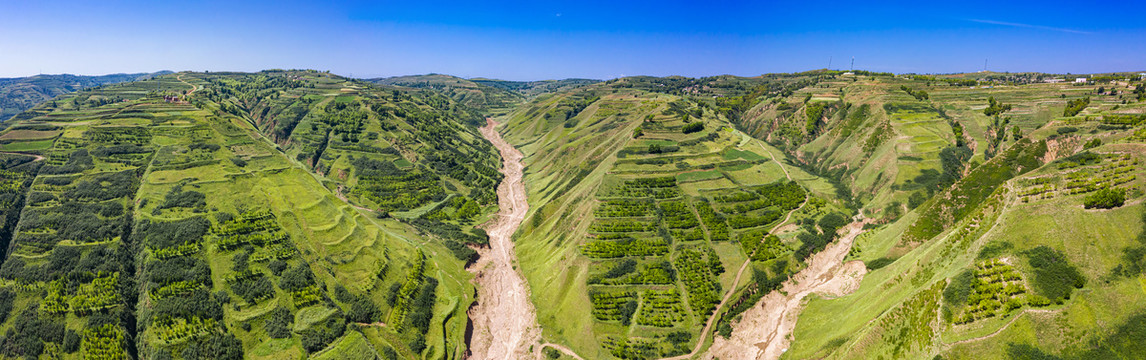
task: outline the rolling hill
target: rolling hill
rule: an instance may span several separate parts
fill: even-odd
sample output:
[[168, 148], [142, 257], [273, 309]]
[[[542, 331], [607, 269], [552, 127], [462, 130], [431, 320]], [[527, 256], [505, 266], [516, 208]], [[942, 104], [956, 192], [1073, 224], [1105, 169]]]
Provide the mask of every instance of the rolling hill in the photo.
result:
[[[537, 324], [516, 324], [537, 334], [511, 334], [526, 352], [551, 358], [680, 359], [831, 358], [1133, 358], [1141, 354], [1146, 313], [1146, 102], [1145, 85], [1131, 73], [1095, 74], [1082, 83], [1045, 82], [1056, 74], [1006, 73], [922, 75], [820, 70], [749, 77], [628, 77], [603, 81], [577, 79], [526, 82], [430, 75], [361, 80], [310, 70], [270, 70], [254, 73], [182, 72], [54, 94], [6, 121], [0, 136], [0, 239], [6, 254], [0, 269], [0, 357], [188, 359], [209, 358], [453, 359], [470, 357], [476, 304], [500, 302], [482, 297], [487, 269], [502, 266], [526, 284]], [[489, 140], [490, 125], [521, 152], [527, 212], [510, 216], [497, 188], [512, 183], [500, 170], [505, 159]], [[501, 251], [490, 235], [515, 249], [493, 265], [478, 253]], [[509, 217], [522, 222], [516, 232], [487, 230]]]
[[7, 155], [5, 178], [10, 183], [4, 232], [11, 236], [4, 269], [5, 356], [88, 357], [121, 354], [144, 358], [323, 358], [416, 356], [459, 358], [465, 353], [466, 310], [473, 301], [473, 288], [463, 267], [474, 258], [474, 251], [462, 244], [484, 244], [486, 235], [472, 226], [489, 213], [493, 186], [501, 178], [494, 167], [498, 156], [465, 121], [481, 120], [441, 95], [373, 85], [313, 71], [270, 71], [259, 73], [181, 73], [57, 97], [16, 118], [5, 133], [4, 149], [29, 155]]
[[6, 120], [11, 117], [59, 95], [103, 85], [140, 80], [170, 73], [166, 71], [152, 73], [118, 74], [95, 76], [71, 75], [67, 74], [57, 75], [41, 75], [19, 78], [0, 78], [0, 120]]

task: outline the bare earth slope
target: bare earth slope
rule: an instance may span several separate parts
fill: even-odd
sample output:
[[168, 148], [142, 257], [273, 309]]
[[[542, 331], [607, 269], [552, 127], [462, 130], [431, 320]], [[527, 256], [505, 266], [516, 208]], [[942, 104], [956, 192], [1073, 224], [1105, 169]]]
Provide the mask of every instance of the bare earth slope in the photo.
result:
[[479, 252], [481, 261], [471, 268], [477, 271], [478, 294], [477, 303], [469, 312], [474, 328], [470, 346], [472, 359], [517, 359], [529, 356], [529, 346], [538, 343], [540, 332], [533, 305], [530, 300], [528, 287], [524, 279], [514, 266], [516, 260], [511, 237], [521, 223], [528, 209], [522, 176], [523, 176], [522, 153], [503, 140], [495, 128], [496, 122], [487, 119], [488, 124], [480, 129], [482, 135], [492, 143], [502, 155], [504, 179], [497, 189], [500, 212], [486, 227], [490, 240], [490, 248]]

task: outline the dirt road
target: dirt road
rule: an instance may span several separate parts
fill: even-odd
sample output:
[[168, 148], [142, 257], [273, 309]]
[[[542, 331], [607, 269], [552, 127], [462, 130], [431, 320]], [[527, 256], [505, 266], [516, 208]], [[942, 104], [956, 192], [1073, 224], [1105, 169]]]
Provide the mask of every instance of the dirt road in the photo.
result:
[[200, 87], [189, 83], [181, 78], [182, 74], [178, 74], [176, 78], [178, 81], [182, 82], [187, 85], [192, 87], [192, 90], [191, 90], [184, 95], [188, 96], [191, 96], [192, 94], [200, 89]]
[[0, 154], [17, 155], [25, 156], [29, 156], [34, 158], [33, 162], [43, 160], [45, 157], [41, 155], [28, 153], [14, 152], [0, 152]]
[[847, 233], [839, 240], [830, 244], [822, 251], [812, 256], [809, 266], [784, 284], [781, 291], [774, 291], [764, 296], [756, 305], [745, 312], [740, 321], [733, 324], [732, 336], [728, 339], [717, 337], [707, 355], [708, 359], [717, 358], [725, 360], [746, 359], [777, 359], [788, 348], [789, 336], [794, 328], [805, 297], [814, 293], [836, 296], [846, 295], [857, 289], [867, 269], [861, 261], [842, 263], [856, 237], [861, 233], [865, 221], [856, 221], [845, 227]]
[[497, 189], [500, 210], [499, 215], [484, 226], [490, 238], [490, 249], [479, 250], [481, 261], [471, 267], [471, 271], [476, 271], [475, 281], [478, 287], [477, 303], [468, 313], [473, 323], [473, 335], [470, 342], [471, 359], [522, 359], [530, 356], [529, 348], [540, 341], [540, 328], [537, 324], [535, 309], [531, 302], [527, 283], [514, 266], [516, 260], [511, 237], [521, 223], [528, 209], [523, 181], [522, 153], [503, 140], [494, 127], [498, 124], [492, 120], [487, 120], [487, 126], [480, 128], [481, 134], [499, 150], [503, 159], [502, 173], [506, 176]]

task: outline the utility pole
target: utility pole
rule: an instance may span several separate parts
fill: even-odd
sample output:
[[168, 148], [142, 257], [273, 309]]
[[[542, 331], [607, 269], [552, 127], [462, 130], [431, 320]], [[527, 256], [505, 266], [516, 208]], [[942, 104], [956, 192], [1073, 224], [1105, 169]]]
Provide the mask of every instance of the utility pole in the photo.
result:
[[850, 71], [854, 71], [854, 55], [851, 59], [851, 62]]
[[832, 58], [830, 55], [829, 60], [829, 61], [827, 69], [830, 70], [831, 68]]
[[987, 71], [987, 67], [988, 59], [985, 58], [984, 63], [983, 71], [985, 72]]

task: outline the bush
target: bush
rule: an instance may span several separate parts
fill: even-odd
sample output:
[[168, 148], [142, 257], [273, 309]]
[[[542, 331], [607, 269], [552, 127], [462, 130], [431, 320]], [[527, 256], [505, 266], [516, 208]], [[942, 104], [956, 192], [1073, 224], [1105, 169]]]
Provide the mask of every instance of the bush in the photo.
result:
[[884, 258], [879, 258], [865, 263], [866, 268], [870, 271], [876, 270], [887, 266], [894, 262], [897, 259], [893, 258], [883, 257]]
[[1087, 196], [1083, 201], [1085, 208], [1090, 209], [1094, 208], [1109, 209], [1122, 206], [1125, 202], [1125, 193], [1122, 189], [1112, 188], [1103, 188]]
[[293, 316], [288, 309], [280, 305], [269, 313], [265, 325], [267, 331], [270, 337], [278, 339], [287, 338], [291, 336], [290, 324], [293, 320]]
[[1069, 299], [1073, 289], [1085, 286], [1086, 280], [1076, 267], [1070, 264], [1062, 253], [1044, 245], [1024, 252], [1034, 273], [1032, 285], [1038, 293], [1057, 302], [1063, 299]]
[[701, 122], [693, 122], [695, 123], [690, 123], [682, 127], [682, 133], [687, 134], [698, 132], [704, 130], [704, 124]]
[[1097, 147], [1102, 145], [1102, 143], [1103, 143], [1101, 139], [1096, 138], [1089, 141], [1084, 144], [1084, 149], [1089, 149]]
[[378, 320], [381, 316], [381, 312], [378, 307], [369, 297], [362, 295], [355, 297], [351, 304], [350, 310], [347, 316], [349, 321], [361, 323], [372, 323]]
[[951, 281], [944, 290], [943, 297], [945, 304], [949, 306], [959, 306], [964, 305], [970, 292], [972, 284], [975, 280], [974, 274], [969, 269], [952, 278]]
[[66, 353], [73, 353], [79, 349], [80, 345], [80, 338], [76, 332], [70, 329], [66, 331], [63, 344], [63, 351]]
[[301, 263], [295, 267], [283, 272], [279, 285], [283, 290], [292, 291], [299, 291], [315, 283], [313, 273], [307, 264]]
[[1068, 101], [1067, 105], [1064, 109], [1063, 114], [1064, 117], [1070, 117], [1076, 115], [1089, 105], [1090, 101], [1089, 97], [1084, 98], [1076, 99]]

